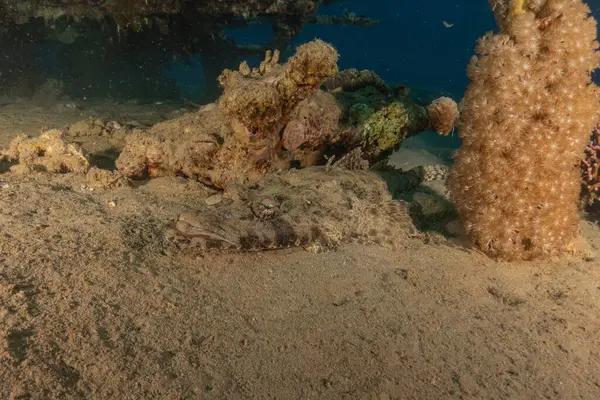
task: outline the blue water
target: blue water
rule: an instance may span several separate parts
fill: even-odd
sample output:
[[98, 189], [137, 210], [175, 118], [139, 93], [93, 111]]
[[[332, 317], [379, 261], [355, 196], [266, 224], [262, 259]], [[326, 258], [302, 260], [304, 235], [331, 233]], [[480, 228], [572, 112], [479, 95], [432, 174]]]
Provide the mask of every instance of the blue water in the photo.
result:
[[[370, 28], [330, 26], [307, 26], [296, 42], [306, 41], [311, 37], [317, 36], [334, 44], [340, 53], [340, 68], [372, 69], [376, 72], [389, 84], [403, 83], [407, 85], [442, 90], [460, 96], [468, 82], [465, 75], [466, 66], [473, 52], [473, 46], [476, 39], [488, 30], [494, 29], [495, 22], [486, 1], [455, 1], [425, 0], [409, 2], [403, 1], [384, 0], [367, 2], [358, 0], [351, 0], [321, 8], [323, 13], [340, 14], [344, 8], [382, 21]], [[443, 21], [454, 25], [449, 28], [444, 26]]]
[[[346, 10], [382, 21], [371, 27], [306, 24], [301, 32], [293, 41], [291, 54], [296, 46], [318, 37], [334, 45], [340, 54], [339, 65], [340, 69], [352, 68], [373, 70], [383, 78], [388, 85], [400, 84], [446, 94], [459, 101], [468, 83], [466, 68], [470, 58], [474, 53], [474, 46], [478, 38], [488, 31], [496, 29], [495, 22], [487, 0], [424, 0], [412, 1], [390, 0], [344, 0], [321, 6], [316, 14], [341, 15]], [[206, 99], [206, 87], [211, 84], [203, 73], [202, 56], [194, 53], [188, 62], [175, 61], [164, 64], [165, 76], [175, 80], [181, 97], [200, 102]], [[247, 28], [227, 31], [239, 44], [266, 44], [271, 36], [271, 27], [267, 25], [251, 25]], [[57, 49], [64, 45], [54, 43], [28, 50], [36, 53], [48, 76], [61, 78], [61, 73], [56, 65]], [[125, 71], [109, 83], [115, 87], [124, 86], [133, 78]], [[600, 19], [600, 0], [587, 0], [596, 19]], [[144, 74], [144, 61], [140, 60], [140, 74]], [[131, 93], [124, 89], [124, 93], [135, 97], [140, 93]], [[249, 59], [249, 63], [256, 65], [260, 60]], [[446, 28], [444, 22], [453, 25]]]
[[[353, 68], [374, 70], [390, 85], [400, 84], [448, 93], [459, 99], [468, 84], [465, 68], [474, 52], [475, 41], [488, 31], [496, 29], [495, 21], [487, 0], [424, 0], [414, 1], [378, 0], [367, 2], [363, 0], [347, 0], [321, 6], [316, 14], [340, 15], [346, 10], [381, 21], [369, 28], [359, 26], [323, 25], [306, 24], [303, 30], [292, 42], [293, 47], [316, 38], [324, 40], [334, 45], [340, 53], [339, 69]], [[170, 74], [179, 81], [184, 95], [200, 95], [204, 83], [189, 78], [191, 74], [197, 76], [202, 70], [198, 63], [193, 70], [174, 65]], [[271, 33], [270, 27], [265, 25], [251, 25], [248, 29], [227, 31], [239, 43], [256, 44], [267, 43]], [[589, 0], [588, 4], [596, 18], [600, 20], [600, 0]], [[453, 26], [446, 28], [444, 21]]]
[[[348, 0], [321, 7], [317, 14], [341, 15], [344, 9], [382, 21], [369, 28], [356, 26], [324, 25], [306, 25], [301, 33], [293, 42], [294, 46], [317, 37], [334, 45], [340, 53], [339, 69], [353, 68], [374, 70], [390, 85], [402, 83], [410, 87], [417, 87], [449, 93], [460, 99], [468, 83], [466, 67], [474, 51], [476, 40], [488, 31], [496, 29], [494, 18], [487, 0], [424, 0], [414, 1], [380, 0], [369, 1], [359, 0]], [[231, 33], [241, 42], [265, 42], [270, 30], [265, 25]], [[588, 0], [588, 4], [596, 18], [600, 20], [600, 0]], [[444, 25], [443, 21], [454, 25], [449, 28]]]

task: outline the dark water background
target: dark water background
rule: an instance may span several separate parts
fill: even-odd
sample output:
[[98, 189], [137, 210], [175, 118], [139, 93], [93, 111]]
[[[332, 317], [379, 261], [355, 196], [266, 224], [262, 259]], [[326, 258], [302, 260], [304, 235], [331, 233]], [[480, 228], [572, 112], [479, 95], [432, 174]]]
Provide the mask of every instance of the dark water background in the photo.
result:
[[[319, 12], [330, 14], [341, 14], [344, 8], [382, 21], [370, 28], [308, 25], [295, 42], [300, 43], [314, 37], [318, 37], [333, 44], [340, 53], [340, 68], [374, 69], [388, 84], [402, 84], [447, 92], [459, 97], [467, 85], [466, 66], [473, 53], [473, 46], [477, 38], [487, 31], [495, 28], [494, 19], [486, 0], [461, 0], [455, 1], [433, 0], [407, 1], [381, 0], [369, 1], [350, 0], [322, 7]], [[443, 21], [453, 25], [450, 29], [444, 26]]]
[[[345, 10], [382, 21], [371, 27], [306, 24], [300, 34], [293, 40], [289, 56], [297, 45], [319, 38], [333, 44], [340, 54], [339, 69], [353, 68], [373, 70], [383, 78], [388, 85], [400, 84], [450, 96], [459, 101], [468, 83], [466, 68], [477, 40], [488, 31], [497, 29], [487, 0], [344, 0], [321, 6], [316, 14], [341, 15]], [[157, 68], [164, 71], [165, 80], [174, 79], [176, 84], [164, 83], [172, 91], [167, 95], [185, 98], [195, 102], [206, 102], [207, 83], [202, 64], [207, 62], [198, 54], [193, 54], [190, 61], [160, 59], [160, 44], [148, 41], [132, 44], [131, 60], [109, 79], [98, 75], [102, 70], [93, 71], [98, 44], [92, 39], [82, 45], [75, 58], [76, 63], [88, 63], [90, 76], [79, 85], [71, 85], [69, 95], [76, 97], [90, 96], [94, 84], [113, 90], [111, 96], [144, 97], [144, 91], [137, 90], [143, 84], [144, 74], [155, 77]], [[65, 79], [65, 65], [70, 66], [70, 60], [60, 65], [61, 50], [69, 45], [55, 42], [42, 45], [24, 46], [22, 51], [34, 52], [38, 63], [43, 64], [44, 76], [40, 82], [48, 78]], [[266, 44], [271, 37], [271, 25], [265, 24], [225, 31], [239, 44]], [[596, 18], [600, 20], [600, 0], [586, 0]], [[168, 94], [158, 89], [152, 92], [151, 96]], [[236, 68], [241, 59], [231, 62], [228, 68]], [[260, 60], [246, 58], [251, 65], [257, 65]], [[444, 21], [454, 26], [445, 27]], [[79, 71], [88, 69], [84, 65]]]
[[[369, 28], [355, 26], [323, 25], [306, 25], [301, 33], [293, 42], [294, 46], [317, 37], [334, 45], [340, 53], [339, 69], [353, 68], [373, 70], [389, 84], [401, 84], [447, 93], [459, 99], [467, 86], [466, 67], [474, 51], [476, 40], [488, 31], [497, 29], [494, 18], [487, 0], [420, 0], [416, 1], [388, 0], [348, 0], [321, 6], [317, 14], [341, 15], [344, 9], [382, 21]], [[267, 40], [270, 33], [269, 26], [254, 26], [247, 30], [231, 32], [239, 42], [255, 43]], [[594, 16], [600, 21], [600, 0], [586, 0]], [[453, 25], [450, 29], [444, 26], [443, 21]]]
[[[427, 0], [411, 1], [389, 0], [348, 0], [321, 6], [317, 14], [340, 15], [346, 10], [381, 21], [371, 27], [331, 25], [307, 25], [292, 43], [293, 47], [318, 37], [334, 45], [340, 54], [339, 69], [353, 68], [373, 70], [390, 85], [399, 84], [448, 93], [455, 97], [460, 97], [468, 83], [465, 72], [467, 63], [472, 55], [476, 39], [495, 27], [494, 17], [486, 0]], [[271, 32], [269, 25], [251, 25], [248, 29], [227, 31], [238, 43], [255, 44], [268, 42]], [[197, 73], [200, 69], [190, 69], [176, 64], [169, 74], [177, 79], [184, 92], [194, 96], [204, 82], [198, 82]], [[444, 26], [443, 21], [453, 25], [450, 29]]]

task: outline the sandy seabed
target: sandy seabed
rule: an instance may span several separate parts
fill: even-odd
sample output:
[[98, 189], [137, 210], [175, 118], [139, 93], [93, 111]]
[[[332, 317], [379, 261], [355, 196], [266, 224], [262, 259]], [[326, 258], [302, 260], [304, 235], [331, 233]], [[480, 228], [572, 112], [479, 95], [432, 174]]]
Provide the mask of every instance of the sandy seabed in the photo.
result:
[[[178, 178], [160, 178], [133, 188], [90, 190], [83, 176], [38, 173], [24, 176], [8, 172], [5, 164], [0, 172], [0, 397], [15, 399], [151, 399], [446, 399], [599, 399], [600, 395], [600, 260], [584, 261], [570, 256], [551, 263], [500, 264], [451, 240], [440, 240], [426, 244], [416, 239], [399, 253], [372, 246], [352, 244], [332, 253], [312, 254], [299, 249], [246, 254], [177, 252], [163, 241], [162, 229], [182, 211], [194, 209], [208, 194], [201, 185]], [[91, 100], [82, 106], [66, 103], [44, 108], [26, 103], [8, 104], [0, 108], [0, 147], [5, 147], [19, 131], [37, 135], [42, 127], [57, 128], [90, 117], [148, 126], [172, 115], [178, 107], [172, 104], [112, 104]], [[114, 138], [84, 137], [78, 139], [91, 152], [109, 157], [119, 149]], [[418, 147], [404, 149], [394, 157], [398, 165], [433, 162], [437, 155]], [[600, 230], [596, 222], [582, 219], [583, 234], [597, 254], [600, 250]]]

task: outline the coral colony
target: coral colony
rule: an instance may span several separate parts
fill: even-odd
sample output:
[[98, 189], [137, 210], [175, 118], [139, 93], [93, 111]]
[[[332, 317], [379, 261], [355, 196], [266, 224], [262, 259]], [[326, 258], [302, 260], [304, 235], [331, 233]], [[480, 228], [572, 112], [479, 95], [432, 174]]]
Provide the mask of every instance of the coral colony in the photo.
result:
[[491, 256], [507, 260], [536, 259], [570, 250], [579, 235], [580, 160], [590, 132], [598, 120], [598, 87], [592, 83], [590, 74], [599, 64], [596, 22], [590, 15], [590, 9], [580, 0], [514, 0], [509, 3], [504, 0], [490, 0], [501, 32], [495, 34], [489, 33], [479, 40], [477, 52], [467, 68], [471, 82], [463, 99], [460, 129], [463, 145], [458, 152], [455, 165], [449, 179], [451, 196], [458, 209], [467, 230], [477, 247]]
[[[224, 92], [216, 103], [205, 106], [198, 112], [158, 124], [146, 132], [133, 133], [126, 140], [126, 144], [116, 164], [122, 174], [132, 179], [170, 175], [182, 175], [221, 189], [233, 183], [243, 184], [259, 182], [267, 173], [296, 166], [306, 167], [320, 164], [330, 156], [346, 154], [359, 147], [370, 165], [386, 157], [401, 145], [404, 138], [432, 128], [444, 136], [452, 130], [458, 115], [457, 104], [450, 98], [441, 98], [431, 103], [427, 108], [414, 103], [408, 94], [392, 93], [375, 74], [350, 70], [338, 72], [338, 53], [331, 45], [320, 40], [314, 40], [298, 47], [295, 54], [284, 64], [279, 64], [279, 52], [267, 52], [262, 63], [252, 70], [244, 61], [237, 70], [224, 70], [219, 79]], [[372, 82], [379, 83], [375, 89]]]

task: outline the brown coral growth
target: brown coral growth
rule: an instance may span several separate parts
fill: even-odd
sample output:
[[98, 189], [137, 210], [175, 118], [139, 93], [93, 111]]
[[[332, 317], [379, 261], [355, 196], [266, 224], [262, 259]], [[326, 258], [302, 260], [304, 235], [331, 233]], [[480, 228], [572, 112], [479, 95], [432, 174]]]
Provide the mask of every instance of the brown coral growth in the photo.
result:
[[455, 101], [447, 97], [440, 97], [432, 102], [427, 108], [427, 110], [432, 128], [439, 134], [445, 136], [450, 134], [453, 130], [459, 115], [458, 107]]
[[288, 168], [292, 154], [282, 154], [282, 132], [290, 120], [294, 122], [288, 131], [286, 137], [290, 146], [313, 145], [335, 133], [340, 112], [333, 97], [326, 93], [318, 93], [322, 80], [337, 73], [337, 53], [333, 47], [319, 40], [315, 40], [298, 47], [297, 52], [283, 65], [279, 64], [279, 52], [268, 52], [259, 67], [252, 69], [246, 63], [242, 63], [237, 71], [225, 70], [219, 79], [224, 91], [217, 104], [207, 105], [197, 112], [155, 125], [146, 133], [138, 132], [127, 137], [125, 147], [116, 163], [119, 171], [129, 178], [136, 179], [169, 175], [179, 175], [195, 179], [214, 187], [223, 188], [232, 183], [253, 183], [260, 179], [269, 171]]
[[322, 84], [324, 80], [333, 76], [338, 72], [337, 61], [339, 56], [336, 50], [330, 44], [318, 39], [302, 45], [297, 48], [296, 53], [288, 62], [285, 67], [286, 75], [294, 81], [299, 86], [307, 89], [312, 92]]
[[353, 68], [341, 71], [334, 76], [324, 81], [323, 86], [327, 91], [336, 91], [340, 90], [347, 91], [356, 91], [364, 87], [371, 86], [376, 88], [381, 92], [385, 93], [389, 90], [383, 79], [374, 72], [369, 70], [358, 70]]
[[509, 6], [500, 10], [504, 19], [499, 35], [489, 33], [479, 40], [477, 48], [478, 56], [473, 57], [467, 70], [471, 82], [463, 100], [460, 133], [464, 146], [457, 152], [456, 162], [449, 180], [452, 197], [476, 246], [491, 256], [507, 260], [542, 258], [569, 250], [579, 236], [579, 219], [578, 204], [580, 189], [579, 162], [591, 129], [596, 123], [598, 115], [598, 89], [591, 81], [590, 74], [599, 65], [595, 20], [589, 16], [590, 10], [581, 0], [513, 1], [525, 7], [511, 8], [511, 2], [490, 0], [492, 5]]
[[284, 147], [289, 150], [297, 148], [304, 145], [311, 147], [315, 147], [323, 143], [339, 131], [339, 121], [342, 113], [333, 95], [320, 91], [313, 96], [302, 101], [293, 112], [289, 122], [286, 126], [283, 133]]
[[243, 62], [238, 71], [225, 70], [219, 79], [224, 92], [219, 101], [219, 108], [225, 115], [234, 120], [241, 122], [251, 135], [267, 136], [277, 134], [287, 121], [286, 119], [299, 102], [312, 95], [317, 91], [323, 80], [336, 74], [338, 70], [337, 65], [338, 53], [332, 46], [320, 40], [315, 40], [298, 47], [296, 52], [285, 65], [278, 64], [279, 57], [278, 53], [267, 52], [265, 59], [258, 68], [250, 72], [248, 65]]
[[585, 149], [585, 158], [581, 161], [582, 183], [582, 197], [590, 204], [596, 202], [600, 197], [600, 123], [598, 123], [592, 133], [590, 140]]
[[18, 160], [22, 170], [37, 169], [44, 170], [48, 172], [57, 172], [64, 173], [68, 172], [85, 173], [89, 170], [89, 163], [82, 150], [77, 144], [66, 142], [65, 135], [61, 130], [54, 129], [42, 133], [39, 137], [31, 138], [26, 135], [18, 135], [11, 143], [8, 150], [3, 153], [10, 160]]

